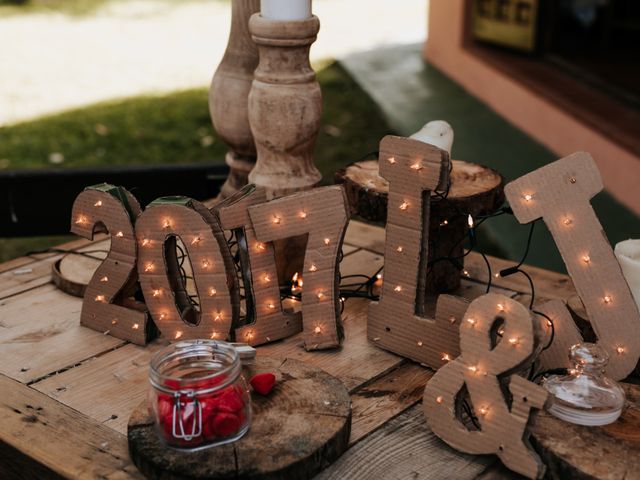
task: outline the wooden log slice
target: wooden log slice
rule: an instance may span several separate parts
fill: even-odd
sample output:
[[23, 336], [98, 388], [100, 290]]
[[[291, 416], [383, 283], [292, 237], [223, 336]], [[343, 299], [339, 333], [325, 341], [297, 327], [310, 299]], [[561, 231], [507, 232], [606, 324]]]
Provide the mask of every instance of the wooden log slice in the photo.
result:
[[107, 251], [103, 252], [92, 252], [90, 256], [73, 253], [66, 254], [63, 258], [56, 262], [52, 266], [52, 278], [55, 285], [61, 290], [71, 295], [79, 297], [83, 297], [86, 288], [96, 270], [107, 255]]
[[[429, 260], [446, 257], [458, 258], [463, 254], [464, 243], [460, 241], [466, 236], [468, 227], [467, 218], [461, 212], [475, 216], [493, 213], [504, 203], [504, 188], [505, 180], [499, 172], [484, 166], [453, 159], [450, 177], [450, 186], [446, 201], [432, 192], [429, 231]], [[374, 222], [386, 222], [389, 184], [379, 173], [377, 159], [353, 163], [336, 173], [334, 181], [344, 186], [352, 213]], [[457, 289], [460, 284], [460, 274], [464, 263], [460, 260], [457, 265], [449, 261], [441, 261], [434, 264], [430, 271], [427, 281], [427, 291], [431, 294], [447, 293]]]
[[622, 384], [627, 397], [627, 402], [621, 417], [614, 423], [600, 427], [587, 427], [571, 424], [560, 420], [545, 412], [541, 412], [534, 420], [531, 439], [533, 444], [547, 466], [547, 477], [554, 479], [594, 479], [619, 480], [640, 479], [640, 386], [631, 384]]
[[252, 393], [253, 420], [250, 431], [241, 439], [235, 443], [192, 453], [173, 450], [163, 445], [156, 432], [145, 401], [138, 406], [129, 420], [128, 429], [129, 450], [132, 460], [148, 478], [161, 479], [304, 479], [311, 478], [334, 461], [347, 449], [351, 426], [351, 404], [348, 392], [341, 382], [318, 368], [292, 359], [280, 360], [257, 356], [255, 365], [249, 367], [244, 376], [249, 379], [255, 372], [274, 372], [279, 380], [268, 398]]

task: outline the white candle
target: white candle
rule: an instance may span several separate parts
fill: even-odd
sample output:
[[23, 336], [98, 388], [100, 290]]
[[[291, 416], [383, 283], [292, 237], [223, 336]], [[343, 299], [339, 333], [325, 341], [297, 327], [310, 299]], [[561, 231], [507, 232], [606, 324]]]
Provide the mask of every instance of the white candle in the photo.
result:
[[311, 0], [261, 0], [261, 16], [268, 19], [280, 21], [296, 21], [305, 20], [311, 17], [312, 13], [311, 8]]
[[621, 242], [616, 245], [614, 251], [620, 264], [624, 276], [629, 286], [638, 307], [640, 310], [640, 240], [629, 239]]
[[446, 150], [450, 155], [454, 136], [453, 128], [447, 122], [439, 120], [435, 121], [432, 121], [424, 125], [421, 130], [413, 134], [410, 138], [434, 145], [443, 150]]

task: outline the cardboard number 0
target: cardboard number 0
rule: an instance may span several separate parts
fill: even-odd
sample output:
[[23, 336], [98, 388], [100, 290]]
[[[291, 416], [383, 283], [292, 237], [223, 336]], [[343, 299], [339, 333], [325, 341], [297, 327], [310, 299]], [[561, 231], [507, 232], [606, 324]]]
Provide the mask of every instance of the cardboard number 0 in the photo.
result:
[[[136, 225], [139, 246], [138, 269], [145, 299], [152, 316], [163, 335], [170, 340], [208, 338], [226, 340], [231, 327], [239, 316], [239, 294], [235, 269], [223, 232], [215, 216], [201, 203], [185, 197], [165, 197], [153, 201], [138, 219]], [[197, 307], [191, 300], [176, 251], [178, 236], [181, 241], [192, 267], [194, 283], [199, 301]]]
[[135, 197], [123, 188], [107, 184], [102, 184], [86, 188], [76, 199], [72, 209], [71, 232], [91, 240], [96, 232], [107, 231], [111, 237], [110, 249], [106, 258], [97, 269], [86, 288], [81, 313], [81, 325], [103, 332], [139, 345], [145, 345], [152, 330], [144, 305], [131, 299], [137, 284], [136, 264], [137, 248], [133, 224], [135, 217], [140, 214], [141, 208]]
[[349, 212], [343, 187], [331, 186], [291, 195], [262, 204], [249, 207], [249, 213], [258, 241], [266, 243], [286, 238], [308, 234], [303, 270], [304, 286], [302, 295], [303, 336], [306, 350], [313, 350], [337, 347], [343, 338], [338, 291], [338, 259], [349, 218]]

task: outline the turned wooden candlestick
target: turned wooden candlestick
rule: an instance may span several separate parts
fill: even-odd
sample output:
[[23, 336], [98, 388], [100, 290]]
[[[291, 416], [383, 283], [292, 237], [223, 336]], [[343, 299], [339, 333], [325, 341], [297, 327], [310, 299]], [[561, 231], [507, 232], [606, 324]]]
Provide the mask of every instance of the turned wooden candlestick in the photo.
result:
[[228, 177], [221, 189], [221, 198], [227, 198], [247, 184], [248, 176], [256, 161], [256, 149], [248, 118], [248, 98], [253, 78], [253, 74], [258, 64], [258, 51], [249, 32], [249, 17], [260, 10], [260, 0], [233, 0], [231, 27], [228, 43], [224, 56], [213, 77], [209, 97], [210, 114], [216, 132], [229, 147], [225, 160], [230, 169]]
[[[504, 201], [504, 179], [498, 172], [487, 167], [457, 160], [452, 160], [453, 167], [450, 176], [450, 188], [446, 201], [441, 200], [434, 192], [431, 198], [429, 232], [429, 260], [445, 257], [459, 258], [458, 264], [447, 261], [441, 261], [434, 264], [427, 279], [426, 290], [429, 295], [454, 291], [459, 287], [463, 262], [462, 256], [464, 244], [461, 240], [467, 235], [468, 228], [467, 217], [458, 212], [464, 212], [473, 216], [489, 214], [495, 211]], [[336, 183], [343, 184], [353, 213], [373, 222], [386, 222], [389, 183], [379, 175], [377, 159], [353, 163], [335, 174]]]
[[322, 107], [321, 90], [309, 61], [309, 50], [319, 30], [319, 21], [316, 16], [300, 21], [274, 21], [255, 14], [250, 18], [249, 27], [253, 40], [257, 44], [260, 58], [249, 96], [249, 123], [256, 143], [257, 155], [256, 165], [249, 175], [249, 181], [265, 189], [269, 198], [279, 197], [293, 192], [314, 187], [320, 182], [321, 176], [313, 161], [313, 152], [320, 125]]

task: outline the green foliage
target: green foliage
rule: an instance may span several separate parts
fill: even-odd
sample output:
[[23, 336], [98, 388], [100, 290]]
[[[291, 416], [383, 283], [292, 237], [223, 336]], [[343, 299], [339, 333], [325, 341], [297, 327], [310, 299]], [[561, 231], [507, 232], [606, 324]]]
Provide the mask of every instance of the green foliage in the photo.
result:
[[[196, 89], [160, 96], [147, 96], [100, 104], [9, 127], [0, 127], [0, 169], [89, 167], [103, 165], [164, 164], [194, 163], [199, 162], [222, 163], [227, 147], [217, 138], [210, 121], [206, 89]], [[378, 107], [338, 64], [332, 63], [317, 72], [322, 87], [324, 108], [323, 122], [316, 149], [316, 164], [323, 174], [325, 183], [332, 183], [334, 171], [376, 149], [381, 138], [391, 132]], [[35, 244], [26, 239], [0, 240], [0, 260], [5, 260], [54, 243], [41, 237]]]

